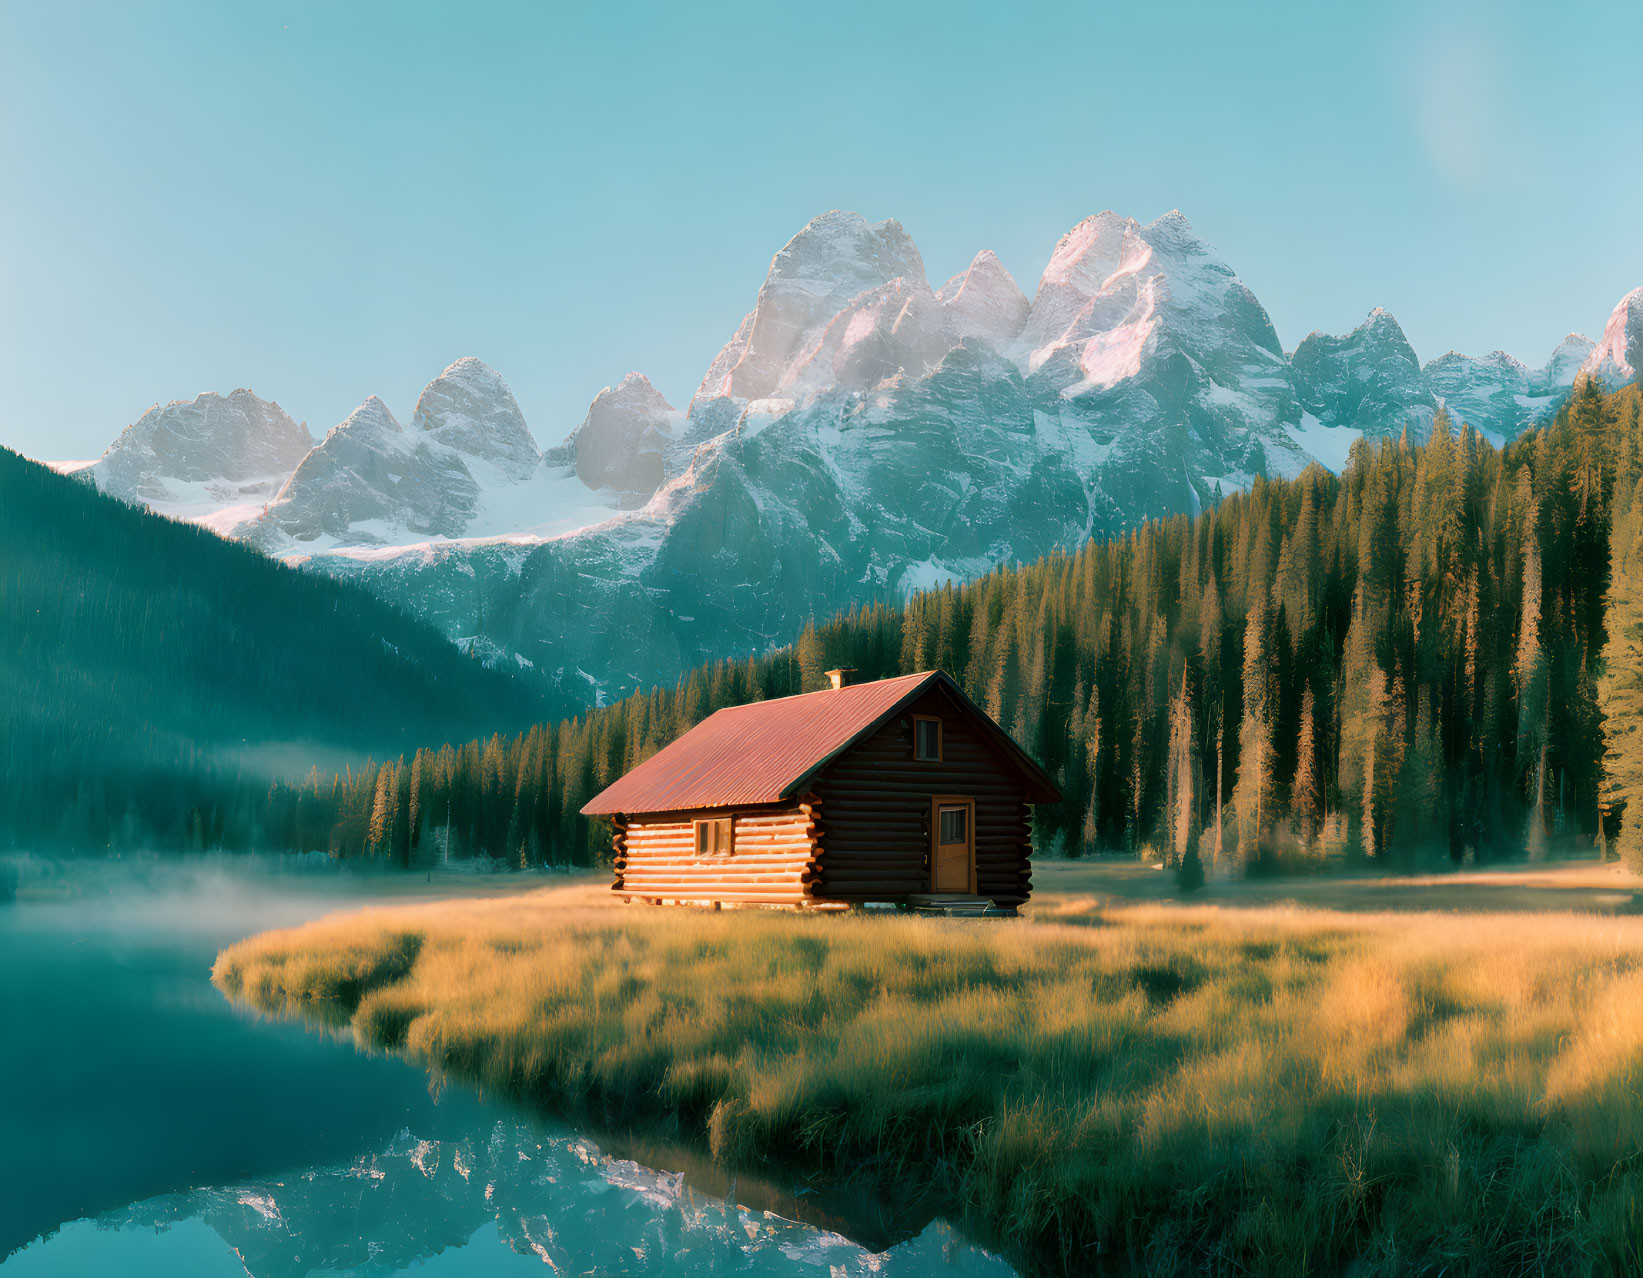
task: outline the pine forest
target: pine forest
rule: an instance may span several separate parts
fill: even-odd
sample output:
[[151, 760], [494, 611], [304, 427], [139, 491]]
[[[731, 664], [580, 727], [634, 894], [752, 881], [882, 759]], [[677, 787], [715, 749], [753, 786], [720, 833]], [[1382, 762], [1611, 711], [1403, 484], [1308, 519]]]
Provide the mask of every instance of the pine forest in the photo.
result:
[[915, 595], [902, 607], [875, 605], [810, 626], [786, 649], [698, 669], [677, 683], [560, 721], [285, 780], [227, 778], [194, 796], [181, 822], [197, 842], [232, 847], [306, 849], [405, 863], [436, 857], [490, 857], [525, 866], [596, 864], [608, 847], [608, 832], [578, 815], [581, 805], [611, 780], [720, 707], [819, 689], [829, 666], [852, 665], [863, 679], [943, 667], [1060, 781], [1064, 801], [1035, 811], [1037, 847], [1069, 855], [1118, 850], [1161, 858], [1185, 877], [1354, 860], [1404, 869], [1526, 856], [1617, 854], [1643, 869], [1643, 771], [1643, 435], [1636, 387], [1608, 397], [1583, 382], [1551, 425], [1499, 448], [1439, 413], [1428, 440], [1358, 441], [1342, 476], [1314, 467], [1292, 480], [1263, 480], [1198, 515], [1150, 521], [1123, 537]]

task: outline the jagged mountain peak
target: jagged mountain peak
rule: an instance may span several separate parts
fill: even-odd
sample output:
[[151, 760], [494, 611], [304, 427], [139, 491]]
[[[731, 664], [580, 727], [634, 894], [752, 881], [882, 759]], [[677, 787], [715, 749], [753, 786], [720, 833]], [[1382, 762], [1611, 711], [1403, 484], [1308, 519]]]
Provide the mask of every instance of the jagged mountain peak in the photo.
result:
[[651, 413], [659, 418], [673, 415], [676, 410], [643, 372], [630, 371], [613, 385], [607, 385], [597, 393], [589, 408], [620, 405]]
[[623, 376], [614, 388], [608, 387], [604, 390], [619, 393], [660, 394], [645, 374], [637, 371], [631, 371]]
[[1370, 335], [1399, 342], [1407, 343], [1406, 334], [1393, 314], [1384, 308], [1377, 306], [1370, 311], [1365, 318], [1346, 334], [1333, 334], [1321, 329], [1312, 329], [1291, 354], [1291, 358], [1309, 343], [1328, 342], [1343, 342], [1353, 338], [1362, 339]]
[[1603, 336], [1587, 357], [1580, 371], [1596, 378], [1605, 390], [1615, 390], [1638, 378], [1643, 371], [1643, 286], [1626, 294], [1615, 307], [1605, 325]]
[[923, 263], [915, 243], [899, 222], [891, 218], [872, 224], [855, 211], [831, 210], [814, 217], [773, 256], [768, 279], [842, 280], [850, 276], [863, 281], [863, 287], [899, 276], [925, 278]]
[[1390, 342], [1407, 349], [1411, 358], [1415, 356], [1401, 325], [1393, 314], [1380, 306], [1369, 311], [1367, 317], [1346, 334], [1331, 334], [1316, 329], [1295, 348], [1297, 356], [1305, 347], [1326, 344], [1363, 343], [1367, 341]]
[[574, 463], [576, 477], [591, 490], [609, 490], [621, 505], [631, 507], [645, 503], [666, 478], [667, 458], [679, 414], [643, 373], [629, 372], [616, 385], [603, 388], [593, 400], [584, 419], [562, 447], [550, 454], [549, 461]]
[[1040, 305], [1052, 291], [1071, 289], [1088, 296], [1098, 292], [1126, 259], [1139, 266], [1135, 258], [1150, 255], [1150, 246], [1139, 240], [1139, 227], [1135, 221], [1108, 209], [1081, 220], [1060, 238], [1040, 278], [1034, 306]]
[[1349, 333], [1338, 336], [1315, 331], [1299, 344], [1289, 359], [1297, 395], [1303, 409], [1325, 427], [1350, 429], [1371, 436], [1397, 435], [1412, 425], [1417, 436], [1427, 433], [1438, 406], [1416, 354], [1394, 315], [1378, 306]]
[[715, 398], [764, 399], [775, 393], [795, 360], [815, 346], [826, 327], [845, 305], [865, 292], [899, 278], [928, 288], [923, 261], [914, 243], [897, 221], [869, 223], [858, 213], [834, 210], [812, 219], [775, 255], [752, 310], [713, 362], [699, 387], [692, 407]]
[[789, 364], [777, 388], [777, 395], [801, 402], [833, 390], [862, 391], [902, 373], [917, 377], [927, 374], [954, 343], [943, 306], [922, 278], [897, 277], [860, 294], [829, 321], [814, 342]]
[[1470, 356], [1458, 351], [1452, 350], [1427, 362], [1424, 367], [1428, 371], [1461, 364], [1498, 369], [1504, 371], [1514, 371], [1527, 374], [1527, 365], [1507, 352], [1497, 349], [1481, 356]]
[[1287, 431], [1300, 422], [1287, 364], [1266, 311], [1218, 254], [1177, 211], [1144, 226], [1108, 210], [1086, 218], [1061, 237], [1041, 278], [1029, 318], [1012, 352], [1035, 386], [1066, 399], [1093, 397], [1090, 411], [1111, 411], [1120, 401], [1137, 421], [1150, 421], [1157, 430], [1184, 428], [1208, 473], [1233, 483], [1267, 465], [1286, 474], [1298, 471], [1307, 459]]
[[497, 371], [478, 357], [464, 356], [457, 359], [443, 369], [439, 379], [461, 382], [485, 393], [511, 393], [505, 381]]
[[381, 399], [373, 394], [328, 432], [320, 444], [307, 454], [254, 523], [239, 531], [267, 549], [279, 549], [283, 538], [310, 544], [324, 538], [341, 544], [372, 545], [395, 540], [404, 530], [419, 536], [459, 536], [473, 509], [478, 489], [459, 456], [450, 449], [431, 445], [419, 428], [404, 429]]
[[1001, 349], [1013, 342], [1026, 323], [1031, 304], [1011, 274], [991, 250], [982, 249], [965, 270], [951, 277], [936, 295], [946, 309], [955, 342], [977, 337]]
[[282, 480], [314, 444], [306, 424], [294, 421], [277, 403], [259, 398], [248, 388], [238, 388], [225, 396], [208, 390], [191, 400], [175, 400], [163, 405], [156, 403], [122, 432], [91, 471], [101, 489], [124, 498], [159, 503], [190, 499], [189, 489], [200, 484], [222, 489]]
[[378, 431], [395, 435], [404, 434], [404, 429], [381, 398], [372, 394], [352, 411], [349, 416], [327, 433], [327, 439], [338, 432], [349, 431], [357, 433], [364, 431]]
[[541, 462], [541, 452], [506, 381], [493, 369], [478, 358], [464, 357], [452, 363], [421, 392], [409, 426], [413, 433], [423, 435], [470, 458], [494, 465], [511, 481], [525, 480]]
[[1546, 362], [1534, 375], [1539, 382], [1548, 387], [1571, 386], [1580, 369], [1597, 345], [1583, 334], [1572, 332], [1564, 337], [1553, 351]]
[[1156, 247], [1170, 247], [1205, 253], [1214, 257], [1213, 252], [1196, 232], [1188, 219], [1179, 209], [1173, 209], [1138, 229], [1141, 236]]
[[979, 250], [967, 267], [954, 275], [936, 293], [943, 302], [952, 302], [967, 288], [1008, 288], [1017, 293], [1022, 293], [1014, 278], [991, 249]]
[[1452, 350], [1426, 364], [1423, 371], [1430, 387], [1457, 423], [1465, 422], [1497, 444], [1549, 419], [1568, 392], [1593, 345], [1588, 338], [1572, 332], [1561, 341], [1541, 368], [1531, 369], [1519, 359], [1499, 349], [1482, 356], [1469, 356]]

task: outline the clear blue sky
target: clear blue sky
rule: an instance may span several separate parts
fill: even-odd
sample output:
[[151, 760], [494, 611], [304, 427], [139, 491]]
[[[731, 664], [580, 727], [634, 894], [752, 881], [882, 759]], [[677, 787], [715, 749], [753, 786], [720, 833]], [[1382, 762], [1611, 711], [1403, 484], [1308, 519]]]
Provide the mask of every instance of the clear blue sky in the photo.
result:
[[1570, 328], [1596, 335], [1614, 302], [1643, 280], [1643, 5], [1590, 3], [1538, 7], [1353, 4], [865, 5], [78, 3], [0, 3], [0, 442], [40, 457], [93, 457], [150, 403], [249, 384], [322, 432], [375, 392], [404, 420], [420, 387], [455, 357], [477, 354], [509, 379], [539, 440], [562, 439], [600, 388], [639, 368], [682, 408], [711, 357], [750, 306], [771, 254], [814, 213], [836, 206], [902, 221], [918, 243], [936, 284], [991, 246], [1030, 294], [1059, 234], [1104, 207], [1146, 220], [1179, 206], [1267, 305], [1286, 347], [1314, 328], [1344, 332], [1378, 304], [1397, 315], [1421, 356], [1502, 348], [1537, 364]]

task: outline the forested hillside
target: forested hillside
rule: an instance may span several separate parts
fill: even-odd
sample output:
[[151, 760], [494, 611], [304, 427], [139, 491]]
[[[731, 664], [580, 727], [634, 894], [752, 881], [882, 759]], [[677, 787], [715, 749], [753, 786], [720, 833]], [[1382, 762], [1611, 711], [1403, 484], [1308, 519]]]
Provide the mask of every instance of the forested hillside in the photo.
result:
[[1039, 846], [1073, 852], [1151, 847], [1171, 861], [1194, 856], [1231, 867], [1354, 856], [1402, 866], [1579, 850], [1616, 834], [1643, 866], [1643, 841], [1624, 809], [1643, 810], [1643, 745], [1630, 735], [1643, 699], [1643, 435], [1636, 387], [1607, 398], [1583, 384], [1551, 425], [1500, 450], [1440, 415], [1428, 443], [1361, 442], [1342, 477], [1314, 468], [1293, 481], [1262, 481], [1199, 516], [1148, 522], [1125, 537], [915, 596], [903, 610], [875, 606], [834, 619], [773, 654], [701, 668], [681, 682], [569, 720], [396, 756], [387, 762], [219, 795], [217, 835], [228, 846], [259, 842], [402, 861], [431, 844], [521, 862], [591, 863], [607, 842], [577, 811], [598, 789], [718, 707], [821, 687], [827, 666], [849, 664], [866, 679], [937, 666], [947, 669], [1060, 780], [1066, 799], [1037, 813]]
[[[1249, 863], [1355, 855], [1399, 866], [1593, 848], [1605, 825], [1643, 866], [1642, 822], [1622, 822], [1627, 796], [1643, 811], [1643, 744], [1629, 734], [1643, 703], [1643, 453], [1636, 387], [1607, 398], [1583, 385], [1551, 425], [1500, 450], [1440, 415], [1428, 444], [1360, 443], [1344, 476], [1314, 468], [1293, 481], [1262, 482], [1201, 515], [1150, 522], [1125, 537], [913, 597], [905, 610], [872, 607], [808, 630], [790, 649], [701, 669], [682, 682], [522, 736], [470, 742], [256, 796], [255, 818], [296, 845], [403, 859], [423, 839], [515, 860], [592, 861], [606, 843], [576, 812], [602, 786], [719, 706], [817, 688], [828, 665], [853, 664], [865, 679], [936, 666], [947, 669], [1060, 779], [1065, 802], [1038, 812], [1039, 845], [1074, 851], [1152, 846], [1166, 857]], [[1611, 529], [1618, 577], [1610, 592]]]
[[136, 843], [245, 842], [244, 830], [229, 838], [226, 809], [267, 790], [270, 776], [300, 774], [316, 757], [394, 751], [503, 726], [516, 730], [553, 711], [534, 684], [486, 669], [434, 632], [358, 589], [286, 567], [196, 527], [141, 511], [0, 448], [0, 843], [60, 842], [87, 848]]

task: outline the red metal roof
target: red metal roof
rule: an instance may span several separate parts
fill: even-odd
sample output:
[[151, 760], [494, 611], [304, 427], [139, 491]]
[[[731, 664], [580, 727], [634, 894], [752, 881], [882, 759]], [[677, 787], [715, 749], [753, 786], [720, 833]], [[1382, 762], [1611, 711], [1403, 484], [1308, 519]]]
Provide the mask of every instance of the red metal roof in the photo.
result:
[[1057, 798], [1053, 784], [1019, 748], [940, 671], [933, 671], [721, 709], [609, 786], [581, 810], [589, 816], [674, 811], [768, 803], [792, 797], [797, 786], [818, 768], [932, 684], [940, 684], [990, 729], [1021, 765], [1033, 789]]
[[772, 802], [788, 797], [792, 786], [938, 676], [933, 671], [721, 709], [602, 791], [581, 810], [588, 815], [669, 811]]

